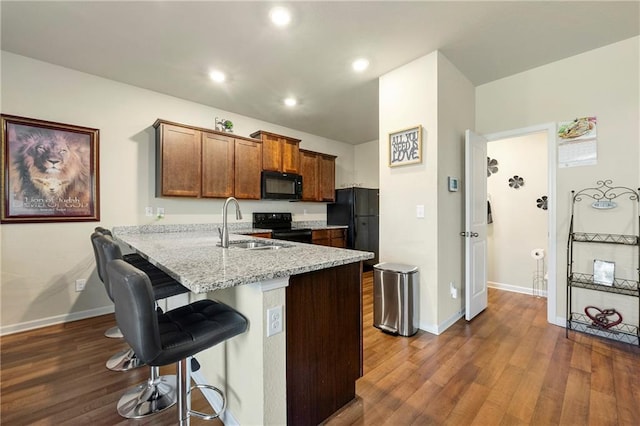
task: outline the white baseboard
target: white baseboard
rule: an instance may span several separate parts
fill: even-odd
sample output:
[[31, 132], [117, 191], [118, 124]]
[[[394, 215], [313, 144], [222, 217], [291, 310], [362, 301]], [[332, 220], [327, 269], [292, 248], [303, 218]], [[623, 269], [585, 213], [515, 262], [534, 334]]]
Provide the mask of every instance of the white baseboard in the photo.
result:
[[[490, 288], [494, 288], [500, 290], [508, 291], [522, 294], [533, 295], [533, 288], [524, 287], [508, 284], [493, 282], [488, 280], [487, 285]], [[542, 290], [540, 296], [547, 298], [547, 290]]]
[[419, 323], [419, 328], [424, 331], [431, 333], [431, 334], [440, 335], [450, 327], [457, 321], [464, 316], [464, 309], [456, 313], [446, 320], [440, 324], [436, 325], [424, 323]]
[[109, 314], [114, 312], [114, 306], [107, 306], [84, 311], [77, 312], [49, 317], [0, 327], [0, 336], [21, 332], [44, 327], [98, 316]]

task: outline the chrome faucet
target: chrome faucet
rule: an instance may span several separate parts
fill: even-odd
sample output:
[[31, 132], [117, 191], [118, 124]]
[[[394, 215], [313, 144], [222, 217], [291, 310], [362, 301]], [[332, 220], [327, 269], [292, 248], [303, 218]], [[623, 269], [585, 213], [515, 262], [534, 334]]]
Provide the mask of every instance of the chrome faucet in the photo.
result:
[[222, 229], [218, 228], [220, 240], [221, 247], [225, 248], [229, 248], [229, 235], [227, 221], [227, 208], [230, 202], [234, 201], [236, 208], [236, 220], [242, 220], [242, 215], [239, 204], [236, 198], [232, 197], [228, 197], [225, 202], [222, 209], [223, 221], [223, 225]]

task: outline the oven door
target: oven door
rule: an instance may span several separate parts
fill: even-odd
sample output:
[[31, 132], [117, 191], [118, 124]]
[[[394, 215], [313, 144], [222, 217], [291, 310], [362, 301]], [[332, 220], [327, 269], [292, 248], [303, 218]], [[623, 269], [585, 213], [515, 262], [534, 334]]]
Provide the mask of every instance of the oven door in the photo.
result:
[[273, 239], [290, 241], [297, 242], [308, 243], [312, 243], [312, 229], [289, 229], [287, 230], [272, 230], [271, 238]]

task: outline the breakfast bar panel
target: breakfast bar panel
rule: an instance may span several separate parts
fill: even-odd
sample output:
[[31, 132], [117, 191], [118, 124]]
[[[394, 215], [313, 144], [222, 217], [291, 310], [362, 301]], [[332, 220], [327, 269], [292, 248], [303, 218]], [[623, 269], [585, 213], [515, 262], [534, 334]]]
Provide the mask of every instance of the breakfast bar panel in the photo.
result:
[[355, 398], [355, 382], [362, 374], [362, 310], [361, 301], [362, 261], [332, 268], [291, 276], [286, 292], [286, 341], [287, 425], [317, 425]]

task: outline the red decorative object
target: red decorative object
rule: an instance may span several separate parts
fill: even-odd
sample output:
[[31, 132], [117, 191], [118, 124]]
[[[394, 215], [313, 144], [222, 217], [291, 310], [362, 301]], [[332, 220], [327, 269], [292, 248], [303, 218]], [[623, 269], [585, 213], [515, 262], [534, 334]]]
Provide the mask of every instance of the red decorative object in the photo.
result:
[[[601, 328], [608, 329], [617, 325], [621, 323], [623, 319], [621, 314], [613, 308], [603, 310], [597, 307], [593, 306], [586, 306], [585, 311], [586, 315], [593, 321], [592, 325]], [[613, 317], [612, 319], [609, 317]]]

